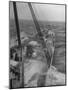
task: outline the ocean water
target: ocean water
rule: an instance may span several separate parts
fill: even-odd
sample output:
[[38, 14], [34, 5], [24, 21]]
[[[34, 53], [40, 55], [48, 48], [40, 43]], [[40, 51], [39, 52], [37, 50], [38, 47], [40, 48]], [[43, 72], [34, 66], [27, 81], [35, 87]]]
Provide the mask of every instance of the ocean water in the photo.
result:
[[[65, 59], [66, 55], [66, 47], [65, 49], [66, 45], [66, 42], [65, 37], [66, 39], [65, 31], [66, 33], [65, 27], [65, 23], [63, 22], [52, 22], [46, 21], [48, 22], [39, 21], [40, 28], [45, 29], [45, 30], [48, 29], [53, 30], [51, 31], [55, 32], [55, 36], [56, 34], [55, 39], [55, 51], [53, 59], [53, 63], [52, 63], [58, 70], [59, 71], [63, 72], [64, 74], [66, 71], [66, 57]], [[24, 20], [23, 22], [23, 20], [19, 20], [19, 22], [20, 32], [24, 31], [28, 36], [32, 36], [37, 33], [35, 26], [33, 22], [34, 21], [29, 20], [31, 21]], [[10, 31], [9, 29], [10, 35], [10, 41], [8, 42], [11, 42], [12, 38], [15, 39], [17, 37], [16, 28], [14, 20], [10, 20]]]

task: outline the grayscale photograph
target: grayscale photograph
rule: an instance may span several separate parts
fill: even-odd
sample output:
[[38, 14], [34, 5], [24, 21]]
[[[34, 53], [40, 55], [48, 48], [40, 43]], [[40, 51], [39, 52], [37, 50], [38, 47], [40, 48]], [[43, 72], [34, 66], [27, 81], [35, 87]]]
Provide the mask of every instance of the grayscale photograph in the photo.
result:
[[39, 87], [64, 86], [66, 85], [66, 5], [64, 4], [40, 3], [30, 2], [16, 1], [18, 2], [13, 1], [9, 1], [9, 87], [10, 89], [25, 88], [35, 88]]

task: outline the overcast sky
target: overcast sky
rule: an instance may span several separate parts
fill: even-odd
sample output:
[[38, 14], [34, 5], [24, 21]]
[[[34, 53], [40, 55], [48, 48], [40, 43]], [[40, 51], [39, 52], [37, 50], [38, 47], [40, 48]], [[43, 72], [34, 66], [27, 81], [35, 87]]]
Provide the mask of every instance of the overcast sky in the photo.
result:
[[[34, 4], [36, 3], [32, 4], [33, 9], [34, 9], [35, 14], [38, 20], [47, 21], [65, 21], [65, 6], [64, 5], [60, 5], [48, 4]], [[31, 13], [27, 3], [17, 3], [18, 19], [19, 18], [20, 19], [24, 19], [28, 20], [32, 19]], [[12, 1], [10, 4], [10, 18], [14, 18], [13, 7]]]

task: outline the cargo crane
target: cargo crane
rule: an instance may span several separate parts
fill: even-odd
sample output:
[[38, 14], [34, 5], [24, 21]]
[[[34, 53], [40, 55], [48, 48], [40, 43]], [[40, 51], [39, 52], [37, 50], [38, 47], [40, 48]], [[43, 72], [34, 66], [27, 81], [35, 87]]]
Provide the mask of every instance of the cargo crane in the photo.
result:
[[30, 2], [28, 2], [28, 5], [30, 9], [33, 20], [37, 31], [37, 35], [39, 36], [39, 40], [40, 40], [44, 51], [45, 56], [46, 56], [48, 62], [49, 61], [50, 63], [51, 59], [51, 58], [47, 50], [47, 49], [44, 50], [45, 47], [46, 49], [46, 44], [44, 40], [44, 37], [41, 30], [37, 19], [34, 13], [34, 11]]

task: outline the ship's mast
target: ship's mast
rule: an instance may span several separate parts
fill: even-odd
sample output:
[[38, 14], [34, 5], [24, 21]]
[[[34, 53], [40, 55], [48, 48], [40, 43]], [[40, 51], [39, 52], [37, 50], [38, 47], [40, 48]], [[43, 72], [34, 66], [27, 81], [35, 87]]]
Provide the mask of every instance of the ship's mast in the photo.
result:
[[20, 82], [21, 86], [19, 87], [24, 87], [24, 63], [22, 57], [22, 47], [21, 43], [20, 32], [19, 23], [17, 10], [16, 2], [13, 2], [13, 6], [14, 12], [15, 21], [17, 33], [18, 42], [18, 46], [20, 50], [20, 61], [19, 62], [21, 63], [20, 70]]

